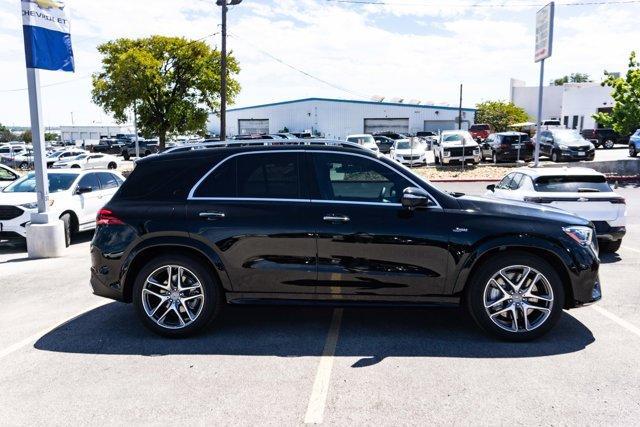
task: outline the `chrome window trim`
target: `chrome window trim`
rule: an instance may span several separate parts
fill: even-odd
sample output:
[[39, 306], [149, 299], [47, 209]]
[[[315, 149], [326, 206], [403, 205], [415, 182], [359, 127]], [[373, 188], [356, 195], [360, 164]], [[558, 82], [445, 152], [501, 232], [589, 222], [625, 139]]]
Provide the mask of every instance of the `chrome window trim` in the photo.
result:
[[276, 198], [249, 198], [227, 197], [198, 197], [194, 196], [196, 190], [205, 179], [219, 167], [226, 162], [238, 156], [257, 154], [300, 153], [323, 153], [346, 155], [365, 158], [377, 162], [393, 172], [398, 174], [415, 186], [421, 189], [428, 193], [430, 200], [436, 205], [429, 208], [437, 208], [442, 210], [441, 206], [438, 202], [427, 190], [403, 173], [393, 168], [376, 158], [356, 153], [329, 150], [325, 151], [310, 151], [302, 149], [294, 149], [290, 150], [266, 151], [252, 151], [237, 153], [227, 157], [218, 163], [199, 179], [191, 189], [186, 200], [211, 200], [244, 201], [304, 202], [319, 203], [351, 204], [383, 206], [403, 206], [399, 203], [368, 202], [352, 201], [312, 199], [292, 199], [286, 198], [282, 199]]

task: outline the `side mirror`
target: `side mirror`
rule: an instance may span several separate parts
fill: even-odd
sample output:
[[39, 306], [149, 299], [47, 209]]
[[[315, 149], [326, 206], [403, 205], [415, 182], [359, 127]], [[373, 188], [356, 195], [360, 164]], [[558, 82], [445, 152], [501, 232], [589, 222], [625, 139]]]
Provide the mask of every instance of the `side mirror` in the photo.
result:
[[491, 185], [487, 185], [486, 189], [492, 192], [496, 191], [495, 190], [496, 185], [494, 184], [489, 184]]
[[409, 187], [404, 189], [401, 201], [402, 206], [412, 211], [418, 207], [430, 205], [431, 200], [427, 192], [419, 188], [415, 187]]
[[82, 186], [80, 187], [78, 187], [76, 191], [77, 194], [82, 194], [89, 193], [93, 191], [93, 189], [92, 187]]

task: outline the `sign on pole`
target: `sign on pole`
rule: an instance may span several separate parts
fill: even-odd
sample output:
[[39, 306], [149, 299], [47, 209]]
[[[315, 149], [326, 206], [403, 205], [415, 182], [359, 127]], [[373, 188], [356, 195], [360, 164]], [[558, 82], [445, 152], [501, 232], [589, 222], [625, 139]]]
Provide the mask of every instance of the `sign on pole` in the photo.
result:
[[543, 86], [544, 82], [544, 65], [545, 59], [550, 57], [552, 54], [554, 21], [554, 2], [550, 2], [536, 13], [536, 31], [535, 54], [534, 58], [535, 62], [540, 62], [540, 77], [538, 97], [538, 110], [536, 132], [536, 141], [534, 157], [534, 164], [536, 168], [539, 164], [540, 138], [542, 115]]

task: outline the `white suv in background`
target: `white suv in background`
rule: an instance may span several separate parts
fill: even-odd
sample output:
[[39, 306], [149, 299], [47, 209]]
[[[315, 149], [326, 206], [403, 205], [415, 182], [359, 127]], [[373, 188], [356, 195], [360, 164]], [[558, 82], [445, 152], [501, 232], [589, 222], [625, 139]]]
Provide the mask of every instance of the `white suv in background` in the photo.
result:
[[480, 163], [481, 159], [481, 152], [479, 144], [473, 138], [468, 131], [455, 130], [443, 131], [439, 136], [437, 141], [433, 145], [434, 156], [436, 164], [448, 164], [452, 162], [466, 162], [470, 161], [474, 164]]
[[118, 169], [118, 159], [114, 156], [106, 154], [83, 153], [75, 157], [65, 158], [54, 163], [51, 167], [55, 169], [77, 168], [82, 169]]
[[606, 252], [615, 252], [620, 248], [622, 239], [626, 232], [626, 203], [624, 198], [613, 191], [607, 182], [604, 175], [592, 169], [576, 167], [574, 168], [520, 168], [508, 174], [496, 185], [488, 185], [486, 196], [505, 199], [529, 202], [552, 206], [568, 211], [593, 222], [601, 251]]
[[379, 154], [379, 149], [377, 145], [373, 136], [369, 134], [358, 134], [354, 135], [348, 135], [345, 141], [358, 144], [375, 152]]
[[[105, 171], [60, 170], [48, 172], [50, 199], [50, 210], [64, 222], [66, 243], [68, 247], [72, 235], [77, 232], [95, 228], [95, 221], [97, 213], [112, 197], [124, 181], [124, 177], [117, 172]], [[26, 237], [26, 225], [31, 219], [31, 213], [37, 212], [37, 199], [35, 173], [30, 173], [15, 181], [0, 192], [0, 240], [18, 240]]]
[[413, 141], [409, 139], [399, 139], [394, 142], [390, 150], [390, 157], [394, 160], [406, 165], [414, 165], [418, 164], [423, 165], [427, 165], [426, 148], [426, 144], [417, 139]]

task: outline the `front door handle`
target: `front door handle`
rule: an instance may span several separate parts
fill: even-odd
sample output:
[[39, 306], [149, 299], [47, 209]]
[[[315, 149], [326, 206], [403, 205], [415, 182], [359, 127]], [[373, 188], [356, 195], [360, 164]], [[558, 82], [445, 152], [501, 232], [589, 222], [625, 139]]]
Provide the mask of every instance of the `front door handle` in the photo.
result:
[[225, 218], [225, 213], [221, 212], [200, 212], [198, 217], [204, 218], [208, 220], [216, 220]]
[[326, 214], [323, 218], [324, 221], [336, 223], [340, 222], [345, 223], [350, 221], [350, 219], [348, 216], [344, 215]]

